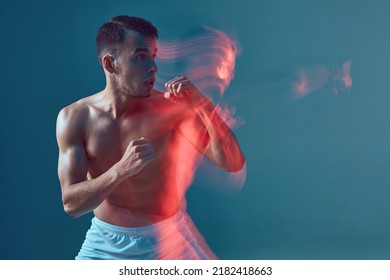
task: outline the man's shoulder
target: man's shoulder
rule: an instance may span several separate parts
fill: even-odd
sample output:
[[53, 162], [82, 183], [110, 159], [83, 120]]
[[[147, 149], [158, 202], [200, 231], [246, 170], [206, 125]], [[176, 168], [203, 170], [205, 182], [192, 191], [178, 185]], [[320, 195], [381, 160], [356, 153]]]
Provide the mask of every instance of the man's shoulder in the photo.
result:
[[78, 128], [82, 128], [86, 123], [88, 119], [90, 108], [94, 95], [92, 95], [81, 99], [61, 109], [58, 115], [57, 120], [57, 127], [59, 125], [65, 129], [71, 129], [73, 130]]
[[93, 104], [93, 101], [96, 95], [96, 94], [81, 99], [61, 109], [58, 116], [61, 117], [68, 119], [71, 118], [77, 118], [75, 119], [83, 118], [87, 117], [91, 104]]
[[153, 88], [153, 92], [152, 90], [148, 99], [149, 100], [152, 102], [159, 103], [165, 103], [166, 99], [165, 101], [164, 95], [161, 91], [155, 90]]
[[172, 113], [175, 112], [179, 113], [180, 111], [184, 111], [188, 110], [186, 102], [181, 101], [180, 99], [176, 101], [175, 100], [171, 100], [164, 97], [164, 93], [160, 91], [156, 90], [152, 91], [154, 92], [151, 92], [150, 96], [148, 99], [150, 103], [154, 106], [157, 106], [157, 108], [164, 108], [171, 111]]

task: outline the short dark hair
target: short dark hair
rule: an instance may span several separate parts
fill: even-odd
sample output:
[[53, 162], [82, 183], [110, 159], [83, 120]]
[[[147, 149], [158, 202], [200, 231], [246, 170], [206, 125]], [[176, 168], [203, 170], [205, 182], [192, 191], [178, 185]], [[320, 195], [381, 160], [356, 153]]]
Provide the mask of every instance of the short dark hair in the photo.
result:
[[126, 37], [126, 30], [133, 30], [138, 32], [146, 36], [150, 36], [158, 38], [158, 31], [156, 27], [149, 21], [139, 17], [129, 16], [124, 15], [113, 17], [107, 22], [102, 25], [99, 30], [96, 37], [96, 43], [98, 59], [100, 64], [102, 58], [105, 53], [109, 52], [116, 55], [118, 44], [123, 43]]

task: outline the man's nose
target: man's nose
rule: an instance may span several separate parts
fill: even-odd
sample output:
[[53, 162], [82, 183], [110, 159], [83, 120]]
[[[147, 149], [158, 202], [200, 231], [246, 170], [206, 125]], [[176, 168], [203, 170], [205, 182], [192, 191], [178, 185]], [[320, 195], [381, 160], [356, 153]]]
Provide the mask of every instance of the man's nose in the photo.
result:
[[151, 62], [151, 64], [149, 70], [150, 73], [156, 73], [158, 70], [158, 68], [154, 60]]

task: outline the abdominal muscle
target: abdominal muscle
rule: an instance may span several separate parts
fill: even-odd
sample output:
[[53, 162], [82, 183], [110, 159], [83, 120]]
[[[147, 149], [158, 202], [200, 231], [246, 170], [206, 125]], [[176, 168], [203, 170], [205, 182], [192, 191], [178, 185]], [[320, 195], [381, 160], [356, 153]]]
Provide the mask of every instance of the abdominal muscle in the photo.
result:
[[177, 213], [179, 208], [179, 198], [176, 186], [175, 172], [166, 172], [173, 169], [165, 165], [166, 171], [160, 169], [157, 162], [153, 162], [138, 174], [122, 182], [94, 211], [95, 216], [101, 220], [114, 225], [126, 227], [140, 227], [150, 225], [168, 218]]

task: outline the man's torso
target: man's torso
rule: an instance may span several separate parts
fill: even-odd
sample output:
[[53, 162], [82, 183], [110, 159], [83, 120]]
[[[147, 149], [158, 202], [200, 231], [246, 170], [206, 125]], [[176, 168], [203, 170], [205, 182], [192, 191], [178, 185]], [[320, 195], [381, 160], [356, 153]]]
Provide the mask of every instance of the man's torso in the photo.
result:
[[109, 223], [121, 226], [144, 226], [167, 218], [178, 212], [180, 195], [177, 190], [176, 173], [179, 152], [177, 148], [181, 140], [181, 136], [176, 129], [180, 119], [188, 110], [163, 98], [162, 94], [154, 92], [150, 97], [143, 99], [138, 108], [130, 112], [124, 112], [121, 117], [113, 119], [113, 115], [99, 107], [96, 95], [89, 97], [78, 102], [83, 110], [87, 110], [84, 126], [84, 145], [88, 159], [88, 179], [97, 178], [120, 160], [124, 152], [131, 141], [142, 137], [151, 142], [155, 152], [155, 159], [144, 167], [140, 172], [124, 180], [94, 211], [96, 217]]

